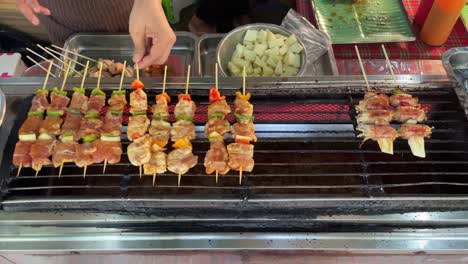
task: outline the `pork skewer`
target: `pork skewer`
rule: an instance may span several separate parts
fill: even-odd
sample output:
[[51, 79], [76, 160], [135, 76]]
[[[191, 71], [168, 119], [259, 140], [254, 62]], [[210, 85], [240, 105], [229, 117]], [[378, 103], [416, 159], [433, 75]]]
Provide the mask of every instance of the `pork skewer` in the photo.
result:
[[[97, 148], [96, 146], [96, 142], [100, 137], [100, 131], [103, 124], [100, 113], [105, 104], [106, 95], [100, 88], [101, 77], [98, 77], [97, 87], [91, 91], [86, 112], [83, 119], [82, 119], [78, 133], [78, 139], [82, 139], [83, 143], [78, 145], [76, 149], [76, 158], [75, 163], [78, 167], [83, 168], [83, 177], [86, 177], [87, 166], [94, 163], [99, 163], [103, 161], [101, 156], [96, 155]], [[100, 63], [100, 69], [102, 69], [102, 63]]]
[[153, 174], [153, 187], [155, 184], [157, 173], [164, 173], [167, 169], [167, 156], [165, 152], [167, 143], [168, 143], [170, 136], [171, 126], [168, 121], [169, 113], [168, 105], [170, 102], [170, 97], [165, 91], [166, 86], [167, 68], [167, 64], [164, 69], [164, 74], [162, 90], [161, 94], [156, 95], [156, 104], [152, 106], [153, 116], [149, 133], [152, 139], [151, 150], [151, 157], [149, 162], [144, 165], [144, 174]]
[[32, 161], [32, 166], [36, 171], [36, 177], [44, 165], [52, 164], [50, 158], [53, 154], [53, 150], [56, 144], [56, 137], [60, 135], [61, 131], [61, 126], [63, 123], [63, 116], [70, 100], [67, 96], [67, 92], [64, 90], [71, 64], [68, 64], [67, 67], [60, 90], [55, 87], [51, 93], [50, 98], [50, 103], [47, 109], [47, 116], [40, 126], [39, 131], [40, 134], [38, 140], [31, 147], [30, 153]]
[[192, 145], [190, 141], [196, 137], [195, 130], [195, 125], [193, 124], [193, 120], [196, 110], [196, 106], [188, 93], [190, 74], [190, 65], [188, 65], [187, 77], [185, 94], [180, 94], [178, 97], [178, 102], [175, 108], [174, 113], [176, 117], [176, 121], [173, 125], [171, 132], [171, 138], [174, 143], [172, 146], [176, 148], [167, 155], [167, 166], [168, 170], [177, 174], [178, 174], [178, 187], [180, 187], [181, 180], [181, 176], [187, 172], [198, 163], [198, 156], [195, 156], [192, 152]]
[[[86, 114], [88, 106], [88, 98], [85, 94], [84, 83], [87, 75], [83, 75], [80, 87], [74, 87], [73, 90], [74, 91], [61, 132], [60, 139], [55, 147], [52, 161], [55, 167], [60, 166], [59, 173], [59, 177], [61, 177], [64, 163], [76, 162], [76, 151], [78, 144], [78, 134], [83, 117], [84, 114]], [[85, 68], [89, 68], [89, 61], [87, 61]]]
[[32, 164], [32, 159], [29, 153], [32, 145], [36, 141], [39, 129], [43, 120], [43, 115], [49, 104], [47, 97], [48, 96], [48, 92], [46, 88], [49, 76], [51, 73], [52, 66], [53, 64], [49, 61], [47, 72], [42, 88], [38, 90], [32, 100], [32, 104], [29, 110], [27, 118], [20, 128], [18, 133], [19, 139], [15, 147], [13, 158], [13, 165], [18, 166], [17, 177], [19, 176], [23, 167], [30, 167]]
[[[97, 151], [104, 156], [104, 160], [103, 173], [104, 174], [106, 170], [107, 163], [114, 164], [119, 162], [122, 154], [121, 135], [123, 110], [127, 102], [125, 96], [127, 91], [122, 90], [124, 75], [123, 73], [120, 80], [119, 89], [113, 91], [111, 96], [108, 101], [109, 107], [106, 114], [104, 118], [104, 124], [101, 131], [101, 138], [98, 145], [98, 150], [102, 149], [104, 151]], [[123, 68], [127, 67], [126, 66], [126, 61], [124, 61]]]
[[[239, 185], [242, 185], [242, 175], [244, 171], [251, 172], [254, 166], [253, 154], [254, 146], [249, 142], [256, 141], [256, 136], [254, 135], [253, 114], [253, 106], [249, 101], [251, 96], [250, 93], [246, 93], [245, 72], [245, 66], [243, 72], [243, 81], [242, 92], [236, 92], [236, 98], [234, 104], [234, 113], [238, 122], [233, 127], [232, 132], [235, 142], [228, 145], [227, 149], [229, 156], [229, 166], [231, 170], [239, 171]], [[246, 133], [238, 134], [241, 130], [236, 131], [234, 127], [237, 124], [241, 124], [249, 127], [249, 129], [242, 131]]]
[[221, 96], [218, 89], [218, 64], [216, 64], [215, 77], [215, 87], [210, 88], [209, 96], [210, 104], [208, 108], [208, 120], [205, 128], [205, 132], [210, 142], [210, 149], [207, 153], [204, 162], [207, 174], [211, 174], [215, 171], [216, 183], [218, 183], [219, 172], [224, 176], [230, 169], [228, 165], [229, 158], [227, 150], [224, 144], [224, 134], [230, 132], [230, 127], [229, 123], [225, 118], [231, 111], [230, 107], [225, 100], [225, 96]]
[[[416, 125], [427, 120], [426, 111], [420, 106], [418, 98], [415, 98], [411, 95], [403, 92], [398, 88], [394, 90], [392, 97], [390, 95], [389, 101], [391, 106], [396, 108], [394, 120], [404, 124], [400, 125], [399, 133], [402, 138], [407, 140], [411, 150], [412, 154], [418, 157], [425, 158], [426, 156], [424, 138], [430, 138], [432, 131], [431, 127], [424, 125]], [[384, 45], [381, 45], [386, 61], [393, 77], [395, 85], [396, 83], [396, 78]]]

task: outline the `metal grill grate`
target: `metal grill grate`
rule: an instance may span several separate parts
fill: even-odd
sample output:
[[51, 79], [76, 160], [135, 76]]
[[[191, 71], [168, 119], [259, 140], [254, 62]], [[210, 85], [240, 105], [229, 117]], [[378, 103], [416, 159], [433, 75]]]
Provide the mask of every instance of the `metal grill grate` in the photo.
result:
[[[411, 91], [429, 111], [427, 124], [434, 127], [432, 139], [426, 140], [427, 159], [422, 159], [412, 156], [406, 141], [397, 138], [394, 147], [396, 153], [392, 156], [379, 152], [376, 142], [369, 142], [359, 149], [361, 141], [356, 138], [354, 105], [363, 98], [363, 93], [345, 92], [337, 95], [315, 94], [306, 97], [302, 96], [256, 96], [253, 100], [259, 141], [255, 145], [255, 170], [251, 173], [245, 173], [243, 185], [238, 186], [238, 173], [232, 172], [219, 178], [219, 183], [215, 184], [215, 178], [204, 174], [203, 160], [209, 145], [203, 133], [203, 125], [206, 120], [207, 102], [205, 97], [192, 97], [199, 105], [196, 118], [198, 139], [194, 141], [194, 149], [199, 158], [199, 164], [182, 178], [182, 186], [177, 189], [177, 176], [171, 173], [157, 175], [157, 186], [153, 187], [151, 175], [139, 179], [138, 168], [129, 165], [125, 152], [128, 142], [123, 141], [124, 153], [120, 164], [107, 166], [106, 174], [102, 175], [102, 164], [88, 166], [86, 179], [82, 175], [82, 170], [73, 165], [65, 165], [61, 179], [57, 177], [58, 169], [50, 167], [44, 168], [35, 179], [33, 169], [23, 169], [20, 177], [15, 177], [17, 170], [10, 165], [18, 127], [27, 113], [20, 115], [6, 147], [4, 166], [10, 167], [10, 176], [3, 187], [4, 200], [58, 199], [62, 202], [100, 198], [148, 198], [164, 200], [190, 199], [209, 200], [287, 199], [357, 197], [468, 195], [468, 123], [453, 91], [446, 89], [434, 89], [430, 91]], [[27, 108], [30, 98], [23, 98], [22, 103]]]

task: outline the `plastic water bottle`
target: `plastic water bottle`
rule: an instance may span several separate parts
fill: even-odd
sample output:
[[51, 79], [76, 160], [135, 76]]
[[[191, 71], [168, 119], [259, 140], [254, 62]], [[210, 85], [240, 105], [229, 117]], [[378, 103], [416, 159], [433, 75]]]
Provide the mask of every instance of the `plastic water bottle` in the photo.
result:
[[434, 0], [434, 3], [425, 21], [420, 34], [421, 39], [427, 44], [433, 46], [440, 46], [444, 44], [448, 38], [456, 22], [459, 17], [464, 6], [467, 0]]

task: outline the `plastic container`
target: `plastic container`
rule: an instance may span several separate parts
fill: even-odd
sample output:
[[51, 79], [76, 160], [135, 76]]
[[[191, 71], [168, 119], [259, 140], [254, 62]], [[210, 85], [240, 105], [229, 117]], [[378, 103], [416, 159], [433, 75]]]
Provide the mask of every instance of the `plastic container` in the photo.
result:
[[435, 0], [433, 5], [422, 28], [420, 35], [422, 40], [427, 44], [433, 46], [439, 46], [443, 45], [446, 41], [452, 30], [465, 4], [466, 0]]

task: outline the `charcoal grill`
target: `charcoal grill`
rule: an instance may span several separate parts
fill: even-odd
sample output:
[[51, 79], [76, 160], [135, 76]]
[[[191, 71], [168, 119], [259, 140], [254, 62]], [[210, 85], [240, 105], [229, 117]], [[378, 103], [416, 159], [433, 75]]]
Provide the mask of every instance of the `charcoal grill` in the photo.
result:
[[[325, 78], [307, 78], [252, 80], [248, 90], [253, 94], [258, 141], [255, 145], [255, 170], [251, 173], [245, 173], [242, 185], [238, 185], [238, 175], [235, 171], [219, 178], [219, 183], [215, 184], [215, 177], [204, 174], [203, 158], [210, 145], [203, 133], [203, 126], [206, 120], [207, 96], [210, 80], [194, 78], [191, 88], [192, 99], [199, 105], [195, 119], [198, 137], [194, 142], [195, 154], [199, 156], [199, 164], [182, 178], [181, 188], [177, 188], [177, 175], [170, 173], [158, 175], [156, 186], [152, 186], [152, 176], [144, 176], [140, 179], [138, 169], [129, 164], [125, 154], [128, 141], [123, 140], [124, 152], [121, 163], [107, 166], [106, 173], [102, 175], [102, 164], [88, 166], [86, 179], [75, 165], [65, 165], [60, 179], [56, 168], [44, 167], [36, 178], [32, 169], [23, 169], [20, 176], [16, 177], [17, 169], [10, 165], [19, 126], [26, 117], [32, 95], [41, 79], [26, 83], [16, 80], [1, 86], [7, 95], [7, 115], [2, 128], [0, 145], [3, 149], [1, 172], [2, 209], [0, 223], [39, 226], [50, 225], [63, 228], [73, 226], [87, 226], [105, 228], [124, 228], [135, 231], [174, 232], [311, 232], [324, 230], [355, 231], [386, 231], [406, 227], [465, 227], [468, 216], [464, 211], [468, 203], [468, 121], [451, 83], [444, 79], [425, 79], [419, 76], [405, 77], [399, 82], [408, 92], [419, 98], [424, 107], [429, 110], [427, 124], [434, 127], [432, 138], [426, 141], [427, 159], [421, 159], [413, 156], [406, 141], [399, 139], [395, 141], [393, 156], [381, 153], [376, 143], [369, 141], [360, 148], [361, 140], [357, 138], [354, 105], [363, 98], [364, 90], [362, 83], [357, 77]], [[219, 83], [230, 102], [240, 83], [240, 79], [225, 79]], [[149, 104], [160, 90], [160, 79], [146, 79]], [[394, 86], [377, 76], [372, 81], [376, 91], [390, 94]], [[183, 90], [183, 79], [174, 79], [169, 82], [168, 92], [173, 97]], [[109, 93], [116, 85], [111, 81], [102, 88]]]

